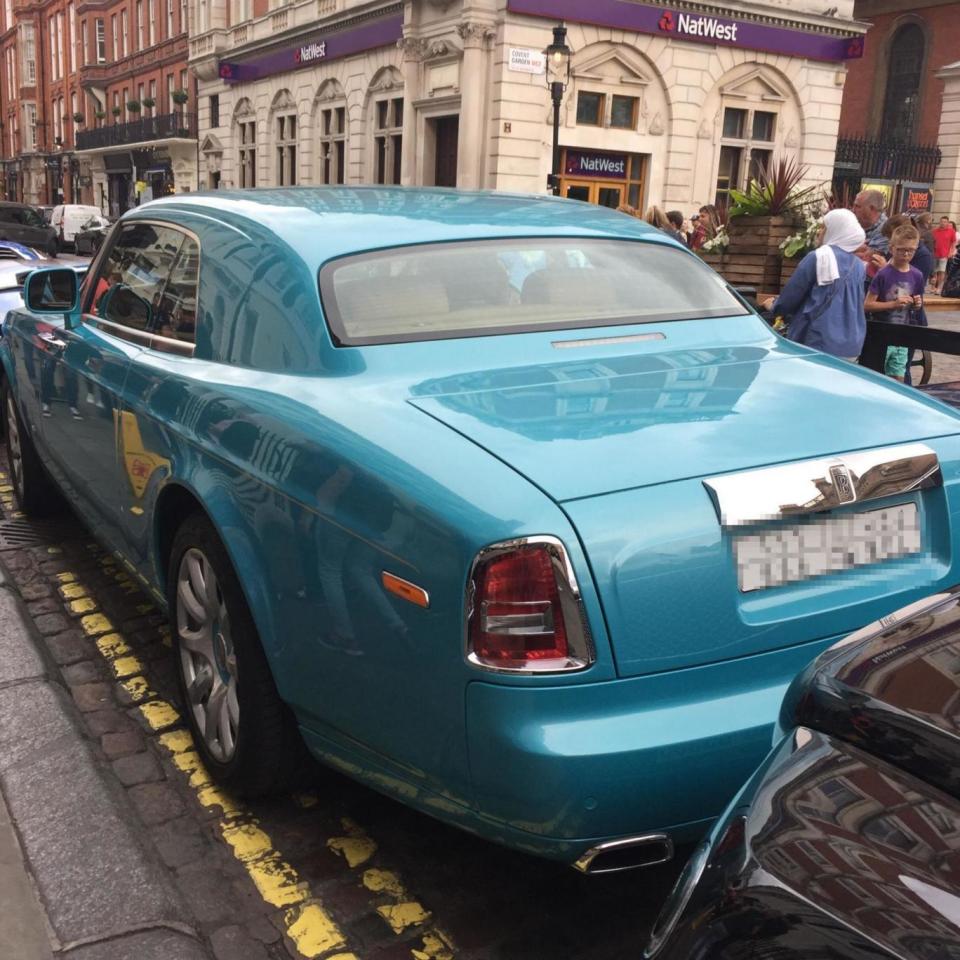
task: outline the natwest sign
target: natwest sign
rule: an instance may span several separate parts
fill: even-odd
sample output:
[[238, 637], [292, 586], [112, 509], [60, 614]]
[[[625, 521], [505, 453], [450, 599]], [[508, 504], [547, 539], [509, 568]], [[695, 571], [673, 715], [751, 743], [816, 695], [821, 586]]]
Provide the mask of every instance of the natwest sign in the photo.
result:
[[626, 179], [628, 159], [626, 154], [605, 153], [593, 151], [572, 150], [568, 148], [563, 172], [567, 176], [596, 177], [607, 177], [617, 179]]
[[326, 57], [326, 42], [316, 42], [316, 41], [300, 47], [294, 51], [294, 61], [296, 64], [307, 63], [317, 60], [322, 59]]
[[862, 25], [839, 21], [835, 30], [801, 29], [784, 19], [772, 16], [767, 23], [747, 19], [735, 20], [719, 18], [708, 12], [680, 12], [634, 0], [507, 0], [507, 9], [515, 13], [616, 28], [637, 33], [666, 36], [675, 41], [722, 45], [824, 61], [838, 62], [862, 57], [864, 52]]
[[732, 43], [736, 43], [739, 24], [732, 22], [712, 17], [692, 15], [685, 13], [674, 13], [667, 11], [661, 17], [658, 24], [661, 31], [675, 33], [681, 35]]

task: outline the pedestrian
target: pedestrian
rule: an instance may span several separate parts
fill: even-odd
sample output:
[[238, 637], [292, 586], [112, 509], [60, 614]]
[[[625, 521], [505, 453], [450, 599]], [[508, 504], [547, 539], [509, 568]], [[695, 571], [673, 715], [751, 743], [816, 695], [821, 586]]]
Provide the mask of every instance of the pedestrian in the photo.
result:
[[705, 205], [699, 208], [699, 215], [694, 217], [694, 231], [691, 238], [690, 246], [692, 250], [699, 250], [706, 241], [714, 239], [719, 223], [719, 216], [715, 205]]
[[932, 215], [929, 211], [925, 211], [911, 218], [914, 225], [920, 232], [920, 239], [921, 245], [927, 247], [932, 256], [934, 254], [935, 242], [933, 234], [933, 220]]
[[947, 216], [941, 216], [937, 229], [933, 229], [934, 245], [934, 254], [936, 258], [936, 268], [933, 285], [938, 293], [942, 289], [944, 282], [948, 261], [956, 254], [957, 240], [956, 230]]
[[835, 209], [826, 213], [817, 238], [818, 246], [804, 257], [778, 297], [765, 300], [760, 305], [776, 315], [790, 316], [787, 339], [854, 362], [861, 351], [866, 329], [863, 301], [865, 264], [855, 253], [865, 243], [865, 233], [853, 212], [845, 209]]
[[[865, 305], [866, 309], [887, 322], [916, 325], [923, 305], [924, 281], [922, 273], [910, 264], [920, 244], [920, 233], [913, 225], [907, 224], [895, 228], [890, 239], [892, 261], [878, 273], [871, 283]], [[904, 381], [908, 359], [908, 348], [903, 346], [888, 346], [883, 372], [897, 380]]]
[[670, 223], [667, 216], [661, 208], [655, 205], [651, 205], [647, 209], [643, 217], [645, 222], [666, 232], [670, 231]]
[[872, 253], [877, 252], [886, 256], [889, 251], [889, 244], [887, 239], [882, 233], [883, 226], [887, 219], [885, 211], [886, 201], [884, 194], [880, 190], [869, 189], [860, 192], [856, 197], [853, 204], [853, 211], [858, 221], [865, 232], [867, 249], [862, 256], [863, 260], [868, 261]]
[[671, 229], [666, 232], [685, 245], [688, 245], [689, 238], [684, 229], [684, 218], [682, 212], [675, 210], [671, 210], [666, 214]]

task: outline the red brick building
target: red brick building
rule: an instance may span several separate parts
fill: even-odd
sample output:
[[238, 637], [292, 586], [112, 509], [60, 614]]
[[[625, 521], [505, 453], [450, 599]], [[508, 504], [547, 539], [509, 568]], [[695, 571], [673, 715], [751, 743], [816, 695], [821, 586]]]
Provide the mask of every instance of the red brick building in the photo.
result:
[[196, 189], [196, 130], [194, 86], [187, 71], [187, 6], [181, 0], [4, 0], [0, 9], [0, 161], [3, 175], [0, 184], [4, 197], [35, 203], [79, 202], [95, 204], [116, 215], [140, 200], [178, 189]]
[[[869, 180], [935, 184], [934, 213], [946, 213], [956, 219], [960, 199], [957, 156], [960, 146], [950, 127], [956, 109], [952, 79], [960, 59], [960, 3], [943, 0], [925, 0], [912, 4], [899, 0], [855, 0], [854, 18], [870, 23], [863, 59], [849, 61], [841, 114], [838, 173], [842, 178], [846, 163], [854, 183], [858, 174]], [[845, 144], [845, 140], [862, 141], [860, 145]]]

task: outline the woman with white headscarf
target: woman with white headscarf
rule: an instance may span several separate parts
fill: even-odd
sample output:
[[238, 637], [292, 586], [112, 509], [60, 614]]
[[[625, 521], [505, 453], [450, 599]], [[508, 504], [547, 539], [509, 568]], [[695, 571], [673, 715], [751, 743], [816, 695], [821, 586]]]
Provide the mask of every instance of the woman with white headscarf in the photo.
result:
[[865, 242], [865, 233], [851, 210], [835, 209], [825, 215], [818, 239], [818, 247], [804, 257], [778, 297], [767, 300], [763, 306], [776, 314], [790, 317], [788, 339], [845, 359], [855, 360], [859, 355], [866, 332], [866, 321], [864, 311], [864, 286], [865, 264], [854, 254]]

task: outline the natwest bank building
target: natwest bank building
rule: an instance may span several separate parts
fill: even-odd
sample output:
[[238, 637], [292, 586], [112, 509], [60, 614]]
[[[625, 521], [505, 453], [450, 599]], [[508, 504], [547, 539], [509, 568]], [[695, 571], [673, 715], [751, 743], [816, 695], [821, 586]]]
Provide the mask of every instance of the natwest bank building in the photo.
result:
[[557, 23], [564, 22], [574, 57], [560, 112], [561, 184], [564, 196], [611, 206], [657, 204], [686, 211], [724, 198], [773, 157], [787, 152], [809, 165], [811, 181], [830, 181], [847, 63], [863, 56], [865, 25], [854, 20], [852, 0], [843, 0], [825, 16], [822, 1], [655, 4], [613, 0], [505, 0], [475, 3], [423, 0], [379, 5], [310, 0], [268, 10], [202, 0], [191, 39], [190, 62], [200, 79], [201, 177], [211, 186], [342, 183], [398, 183], [545, 192], [552, 155], [553, 114], [542, 56]]

